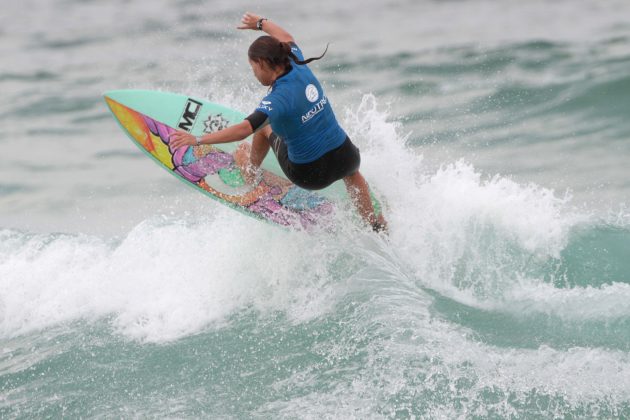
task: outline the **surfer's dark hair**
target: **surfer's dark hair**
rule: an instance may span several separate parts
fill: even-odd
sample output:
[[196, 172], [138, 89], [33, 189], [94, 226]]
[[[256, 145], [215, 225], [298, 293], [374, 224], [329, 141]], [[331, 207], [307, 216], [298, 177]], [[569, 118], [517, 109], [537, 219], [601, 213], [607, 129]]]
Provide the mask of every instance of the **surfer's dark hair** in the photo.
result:
[[328, 45], [322, 55], [318, 57], [314, 57], [304, 60], [299, 60], [296, 55], [292, 52], [292, 45], [288, 42], [282, 42], [271, 36], [266, 35], [258, 38], [250, 45], [248, 52], [248, 56], [252, 61], [259, 62], [264, 60], [273, 68], [282, 68], [288, 70], [291, 65], [290, 60], [299, 65], [303, 65], [322, 58], [327, 53]]

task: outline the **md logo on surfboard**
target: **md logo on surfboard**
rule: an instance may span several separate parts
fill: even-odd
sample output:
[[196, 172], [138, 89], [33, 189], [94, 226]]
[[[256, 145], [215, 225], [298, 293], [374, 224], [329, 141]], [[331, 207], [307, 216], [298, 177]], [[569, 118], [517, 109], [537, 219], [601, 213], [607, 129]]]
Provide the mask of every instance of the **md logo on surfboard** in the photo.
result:
[[191, 131], [195, 123], [198, 114], [202, 106], [202, 103], [188, 97], [184, 111], [182, 115], [179, 120], [177, 127], [188, 132]]

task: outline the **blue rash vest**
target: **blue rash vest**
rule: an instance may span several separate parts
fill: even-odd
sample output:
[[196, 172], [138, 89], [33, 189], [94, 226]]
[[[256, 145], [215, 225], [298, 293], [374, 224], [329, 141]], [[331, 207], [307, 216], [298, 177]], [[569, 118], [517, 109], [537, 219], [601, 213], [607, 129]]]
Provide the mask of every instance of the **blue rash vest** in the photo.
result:
[[[299, 65], [292, 62], [292, 70], [277, 79], [272, 85], [269, 92], [262, 100], [256, 110], [267, 115], [273, 132], [282, 138], [287, 147], [289, 160], [294, 163], [301, 164], [313, 162], [326, 153], [342, 145], [348, 136], [338, 123], [331, 106], [319, 82], [307, 65]], [[303, 54], [297, 45], [292, 43], [292, 52], [300, 61], [304, 60]]]

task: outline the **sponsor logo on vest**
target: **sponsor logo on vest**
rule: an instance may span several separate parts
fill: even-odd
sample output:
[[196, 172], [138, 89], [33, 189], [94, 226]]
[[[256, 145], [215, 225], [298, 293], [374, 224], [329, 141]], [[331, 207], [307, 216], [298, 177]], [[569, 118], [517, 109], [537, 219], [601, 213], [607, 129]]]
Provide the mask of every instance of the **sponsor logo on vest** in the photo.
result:
[[319, 97], [319, 94], [316, 87], [312, 84], [308, 84], [306, 88], [305, 93], [306, 97], [309, 101], [313, 103], [317, 101]]
[[267, 111], [271, 111], [274, 109], [269, 105], [271, 105], [271, 101], [268, 101], [262, 100], [258, 107], [258, 109], [267, 110]]
[[327, 98], [324, 96], [317, 104], [305, 114], [301, 116], [302, 123], [304, 123], [308, 121], [312, 118], [317, 114], [322, 111], [327, 103]]
[[190, 98], [186, 101], [186, 105], [183, 113], [179, 120], [179, 122], [177, 127], [188, 132], [192, 130], [198, 114], [203, 104], [199, 102]]

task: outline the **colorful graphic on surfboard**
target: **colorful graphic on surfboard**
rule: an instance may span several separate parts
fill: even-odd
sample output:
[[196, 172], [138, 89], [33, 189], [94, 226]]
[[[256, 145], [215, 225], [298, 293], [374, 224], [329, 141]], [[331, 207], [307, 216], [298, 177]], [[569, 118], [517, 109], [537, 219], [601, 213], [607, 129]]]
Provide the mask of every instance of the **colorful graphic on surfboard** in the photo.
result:
[[334, 209], [332, 198], [340, 195], [338, 189], [330, 187], [323, 194], [305, 190], [294, 185], [284, 177], [272, 153], [263, 161], [261, 181], [255, 185], [246, 184], [232, 156], [236, 143], [216, 145], [185, 146], [173, 151], [169, 144], [169, 135], [176, 130], [184, 130], [196, 135], [213, 132], [242, 121], [246, 115], [223, 106], [199, 99], [171, 93], [141, 90], [118, 90], [107, 92], [104, 96], [110, 110], [120, 125], [136, 145], [156, 162], [179, 179], [211, 197], [248, 215], [280, 225], [301, 228], [306, 228], [330, 222]]

